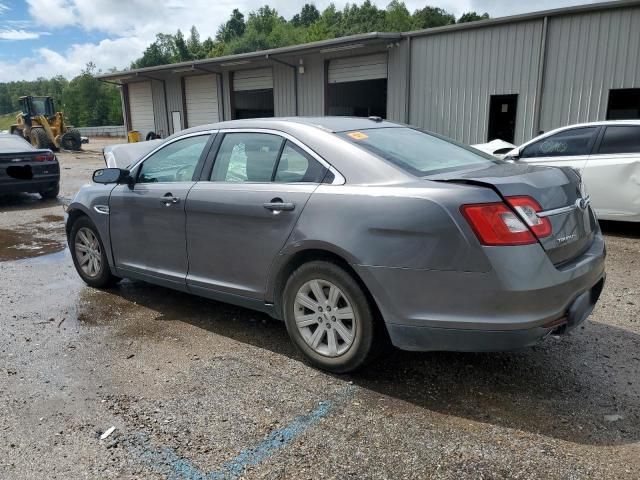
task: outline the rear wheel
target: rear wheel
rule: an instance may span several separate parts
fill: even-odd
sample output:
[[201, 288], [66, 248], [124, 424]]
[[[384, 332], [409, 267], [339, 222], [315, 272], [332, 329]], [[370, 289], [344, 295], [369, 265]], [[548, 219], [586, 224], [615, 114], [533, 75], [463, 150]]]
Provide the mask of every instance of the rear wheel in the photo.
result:
[[39, 128], [32, 128], [30, 134], [31, 144], [35, 147], [39, 149], [43, 149], [50, 148], [50, 142], [46, 132], [43, 128], [37, 127]]
[[314, 261], [301, 266], [290, 277], [285, 288], [283, 302], [285, 323], [291, 339], [310, 363], [319, 368], [336, 373], [344, 373], [352, 371], [364, 365], [372, 356], [375, 337], [375, 320], [368, 298], [359, 285], [350, 274], [335, 264], [323, 261]]
[[81, 136], [79, 130], [75, 129], [70, 129], [61, 136], [60, 141], [61, 148], [68, 150], [77, 151], [81, 149]]
[[82, 216], [75, 221], [72, 226], [69, 238], [69, 245], [75, 268], [84, 282], [93, 287], [100, 288], [108, 287], [116, 283], [121, 279], [111, 274], [104, 247], [97, 230], [95, 226], [88, 217]]

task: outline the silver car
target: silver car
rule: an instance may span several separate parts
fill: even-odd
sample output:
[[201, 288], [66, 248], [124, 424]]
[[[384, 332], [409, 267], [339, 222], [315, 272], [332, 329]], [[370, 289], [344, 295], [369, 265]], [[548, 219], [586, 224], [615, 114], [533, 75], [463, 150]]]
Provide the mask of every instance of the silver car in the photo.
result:
[[566, 333], [584, 321], [594, 307], [604, 284], [605, 244], [587, 198], [582, 195], [580, 176], [572, 169], [510, 164], [430, 133], [372, 118], [325, 117], [229, 121], [190, 129], [171, 136], [126, 168], [106, 168], [94, 172], [94, 184], [82, 188], [68, 208], [66, 223], [70, 248], [78, 274], [92, 287], [107, 287], [124, 276], [259, 310], [284, 321], [292, 341], [313, 365], [335, 372], [347, 372], [362, 366], [385, 341], [407, 350], [496, 351], [534, 345], [551, 333]]

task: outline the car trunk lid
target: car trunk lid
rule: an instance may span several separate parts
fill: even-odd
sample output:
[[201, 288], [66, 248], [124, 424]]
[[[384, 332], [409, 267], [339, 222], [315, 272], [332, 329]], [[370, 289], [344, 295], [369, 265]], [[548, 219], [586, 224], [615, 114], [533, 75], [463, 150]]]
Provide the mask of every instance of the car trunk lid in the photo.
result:
[[58, 172], [58, 167], [55, 155], [49, 150], [45, 149], [20, 152], [4, 152], [0, 151], [0, 178], [6, 181], [19, 180], [30, 180], [39, 175], [45, 175]]
[[579, 174], [572, 169], [515, 164], [501, 163], [484, 168], [444, 173], [427, 177], [430, 180], [446, 182], [471, 184], [493, 189], [508, 204], [508, 197], [527, 196], [533, 198], [541, 207], [540, 217], [546, 218], [551, 222], [552, 230], [550, 235], [538, 239], [553, 263], [557, 265], [570, 261], [584, 252], [592, 242], [597, 226], [595, 217], [582, 190], [582, 184]]

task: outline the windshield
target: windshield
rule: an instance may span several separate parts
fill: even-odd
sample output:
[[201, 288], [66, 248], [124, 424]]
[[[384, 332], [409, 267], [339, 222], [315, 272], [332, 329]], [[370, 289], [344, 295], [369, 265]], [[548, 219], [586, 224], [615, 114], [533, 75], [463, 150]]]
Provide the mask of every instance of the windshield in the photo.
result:
[[32, 115], [47, 115], [47, 99], [44, 97], [32, 97]]
[[422, 176], [479, 166], [487, 166], [492, 163], [503, 163], [500, 160], [443, 137], [406, 127], [396, 128], [388, 127], [338, 133], [341, 137], [391, 162], [412, 174], [418, 176]]

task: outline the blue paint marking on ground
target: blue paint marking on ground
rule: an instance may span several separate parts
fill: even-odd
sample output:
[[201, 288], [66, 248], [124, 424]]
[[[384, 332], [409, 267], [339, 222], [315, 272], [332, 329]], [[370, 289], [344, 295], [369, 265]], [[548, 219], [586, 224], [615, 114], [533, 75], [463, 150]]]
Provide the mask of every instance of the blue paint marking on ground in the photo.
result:
[[133, 450], [151, 466], [156, 471], [167, 476], [171, 480], [233, 480], [243, 475], [247, 466], [256, 466], [290, 443], [329, 414], [335, 406], [353, 393], [354, 387], [349, 386], [338, 394], [334, 400], [322, 402], [310, 413], [295, 417], [287, 426], [272, 432], [264, 439], [256, 445], [242, 451], [233, 459], [221, 465], [219, 469], [209, 472], [204, 472], [187, 459], [178, 457], [172, 449], [166, 448], [155, 450], [148, 445], [148, 440], [139, 438]]
[[257, 445], [251, 448], [244, 450], [232, 460], [223, 464], [220, 469], [209, 474], [210, 480], [220, 480], [235, 479], [243, 474], [247, 466], [254, 466], [262, 462], [274, 453], [288, 444], [296, 437], [318, 422], [330, 412], [335, 403], [328, 401], [322, 403], [314, 410], [309, 414], [298, 416], [284, 428], [273, 431], [263, 440]]

